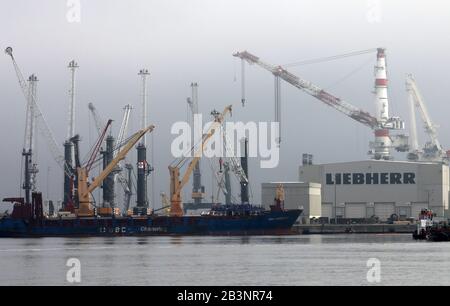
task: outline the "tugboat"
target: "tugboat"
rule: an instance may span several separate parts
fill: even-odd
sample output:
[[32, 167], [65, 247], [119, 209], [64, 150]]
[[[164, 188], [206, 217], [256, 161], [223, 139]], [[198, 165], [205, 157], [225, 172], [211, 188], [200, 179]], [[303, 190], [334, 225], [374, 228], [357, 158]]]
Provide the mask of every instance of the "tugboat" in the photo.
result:
[[431, 210], [427, 209], [423, 209], [419, 216], [419, 221], [420, 221], [417, 225], [417, 230], [413, 234], [413, 238], [416, 240], [426, 240], [435, 242], [450, 241], [450, 227], [447, 222], [437, 222], [435, 218], [433, 221], [434, 214]]
[[431, 210], [427, 209], [422, 209], [419, 215], [419, 222], [417, 223], [417, 227], [416, 231], [413, 232], [413, 239], [416, 240], [427, 240], [429, 235], [430, 229], [432, 228], [433, 224], [433, 213]]

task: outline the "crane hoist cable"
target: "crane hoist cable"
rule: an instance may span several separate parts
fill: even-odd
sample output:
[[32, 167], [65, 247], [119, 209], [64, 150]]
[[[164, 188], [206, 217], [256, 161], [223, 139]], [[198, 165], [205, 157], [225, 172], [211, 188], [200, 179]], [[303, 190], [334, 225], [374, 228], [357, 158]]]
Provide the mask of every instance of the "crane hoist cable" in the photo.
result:
[[371, 53], [377, 52], [377, 48], [371, 48], [373, 49], [369, 49], [363, 50], [350, 52], [342, 54], [332, 56], [317, 58], [306, 60], [299, 61], [281, 65], [282, 66], [287, 68], [290, 67], [300, 66], [313, 64], [320, 63], [337, 60], [349, 57], [361, 55]]
[[[53, 134], [48, 125], [37, 103], [34, 95], [32, 93], [31, 98], [33, 103], [35, 114], [35, 118], [38, 124], [37, 125], [42, 135], [46, 140], [48, 144], [49, 149], [54, 159], [57, 163], [63, 170], [65, 174], [70, 178], [73, 174], [70, 165], [67, 165]], [[5, 49], [5, 53], [10, 56], [14, 67], [19, 84], [25, 99], [27, 99], [28, 86], [18, 65], [13, 54], [13, 50], [10, 46]]]
[[365, 61], [359, 66], [355, 69], [354, 69], [336, 81], [328, 85], [323, 87], [324, 90], [329, 90], [336, 86], [337, 85], [348, 79], [360, 71], [365, 67], [371, 62], [372, 62], [372, 58], [369, 58], [369, 59]]

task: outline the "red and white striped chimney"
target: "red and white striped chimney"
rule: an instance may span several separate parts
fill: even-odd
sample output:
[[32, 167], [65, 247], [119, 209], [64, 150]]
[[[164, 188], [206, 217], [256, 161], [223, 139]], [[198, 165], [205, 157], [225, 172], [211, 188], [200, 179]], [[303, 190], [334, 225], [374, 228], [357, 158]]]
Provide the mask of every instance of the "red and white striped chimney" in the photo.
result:
[[[379, 122], [383, 124], [386, 123], [389, 118], [389, 111], [388, 92], [387, 94], [388, 86], [385, 49], [383, 48], [378, 48], [377, 53], [377, 62], [375, 68], [375, 95], [376, 117]], [[381, 128], [375, 130], [375, 158], [390, 159], [390, 154], [389, 149], [391, 145], [391, 142], [388, 129]]]

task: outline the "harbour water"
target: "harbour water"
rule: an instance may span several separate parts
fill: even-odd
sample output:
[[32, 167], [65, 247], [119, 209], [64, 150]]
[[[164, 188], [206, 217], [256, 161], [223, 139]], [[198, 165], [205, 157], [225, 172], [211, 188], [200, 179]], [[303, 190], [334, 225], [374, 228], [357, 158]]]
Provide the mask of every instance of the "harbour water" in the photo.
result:
[[[434, 243], [412, 240], [410, 234], [386, 234], [380, 235], [341, 234], [337, 235], [256, 236], [248, 237], [130, 237], [108, 238], [52, 238], [30, 239], [0, 239], [0, 285], [73, 285], [67, 279], [67, 273], [71, 268], [66, 265], [69, 259], [74, 258], [80, 262], [81, 281], [78, 285], [450, 285], [450, 243]], [[367, 275], [372, 266], [366, 266], [371, 257], [379, 261], [379, 282], [368, 281]]]

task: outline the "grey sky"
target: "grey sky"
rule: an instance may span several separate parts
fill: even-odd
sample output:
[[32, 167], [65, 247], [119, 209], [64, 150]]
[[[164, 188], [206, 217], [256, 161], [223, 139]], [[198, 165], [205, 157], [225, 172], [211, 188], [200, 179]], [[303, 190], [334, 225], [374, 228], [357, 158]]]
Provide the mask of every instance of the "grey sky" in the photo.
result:
[[[199, 82], [200, 110], [207, 114], [214, 108], [222, 109], [225, 104], [234, 103], [233, 120], [267, 121], [273, 119], [273, 76], [258, 67], [248, 67], [247, 72], [247, 107], [240, 107], [239, 62], [231, 56], [233, 52], [246, 49], [270, 63], [279, 64], [382, 46], [387, 48], [390, 89], [391, 115], [399, 115], [408, 120], [407, 101], [404, 83], [405, 73], [414, 73], [435, 122], [440, 124], [439, 134], [444, 147], [450, 146], [446, 88], [450, 61], [450, 5], [448, 1], [381, 1], [380, 23], [367, 18], [372, 1], [352, 0], [335, 1], [239, 0], [89, 1], [81, 0], [81, 23], [68, 23], [66, 17], [68, 9], [66, 1], [56, 0], [28, 1], [19, 0], [0, 2], [0, 40], [2, 49], [11, 45], [24, 75], [36, 73], [40, 81], [38, 85], [38, 102], [57, 140], [62, 144], [66, 135], [69, 79], [68, 62], [74, 58], [79, 64], [76, 130], [84, 137], [82, 151], [86, 153], [95, 140], [94, 125], [88, 114], [87, 103], [93, 102], [103, 117], [116, 120], [114, 128], [117, 133], [123, 106], [129, 102], [139, 109], [139, 81], [137, 73], [143, 67], [150, 69], [149, 120], [157, 126], [154, 134], [155, 190], [158, 207], [160, 191], [168, 191], [168, 169], [171, 137], [169, 128], [174, 121], [185, 119], [187, 114], [185, 98], [190, 94], [189, 82]], [[250, 167], [255, 201], [259, 201], [261, 181], [295, 180], [302, 152], [314, 153], [316, 163], [367, 159], [368, 142], [372, 139], [370, 131], [287, 84], [282, 84], [283, 140], [279, 167], [271, 170], [258, 169], [259, 160], [251, 160]], [[18, 193], [20, 173], [20, 154], [23, 137], [25, 105], [9, 58], [3, 54], [0, 58], [0, 122], [1, 156], [0, 197], [13, 196]], [[328, 90], [373, 113], [373, 67], [376, 55], [370, 54], [340, 61], [295, 68], [291, 70], [321, 86], [327, 87], [372, 58], [357, 74]], [[62, 194], [62, 172], [51, 159], [45, 142], [39, 137], [40, 188], [46, 192], [47, 167], [51, 166], [50, 191], [52, 199], [60, 199]], [[139, 126], [139, 118], [135, 111], [130, 129], [135, 131]], [[205, 178], [204, 182], [209, 194], [211, 188], [210, 179]], [[209, 173], [209, 162], [205, 161], [202, 167]]]

